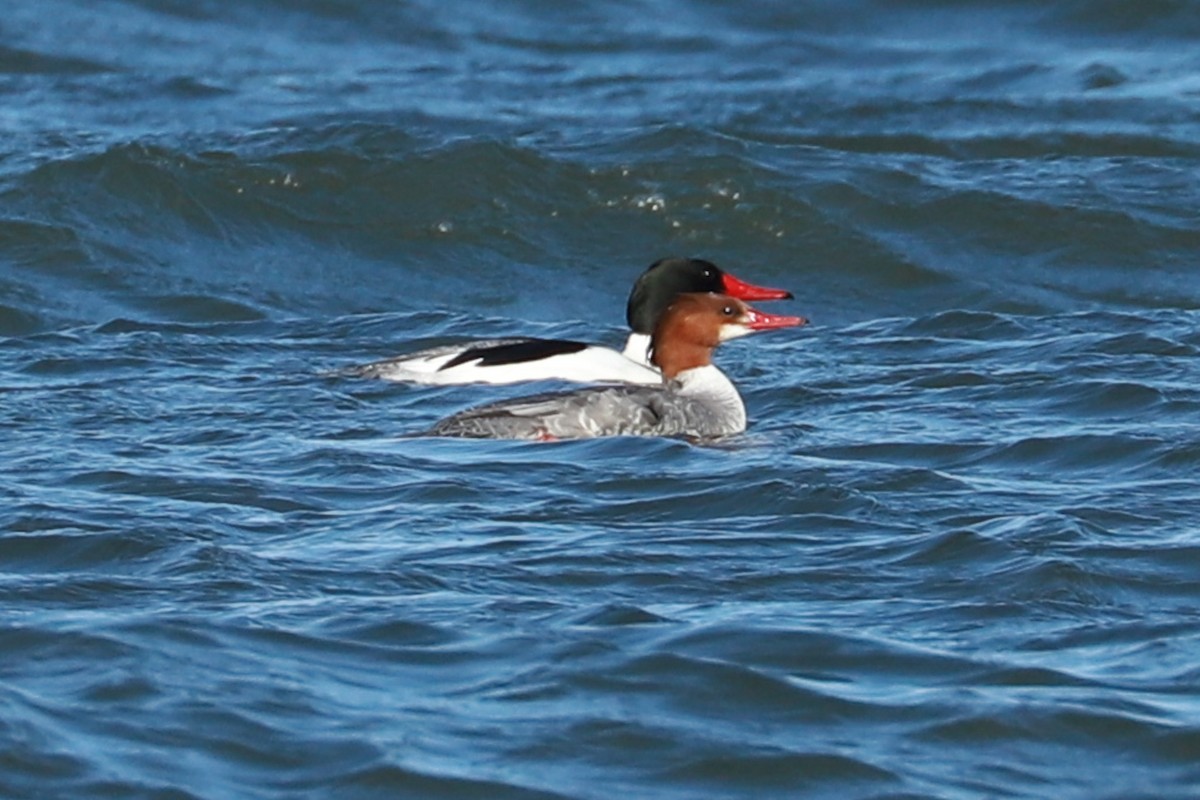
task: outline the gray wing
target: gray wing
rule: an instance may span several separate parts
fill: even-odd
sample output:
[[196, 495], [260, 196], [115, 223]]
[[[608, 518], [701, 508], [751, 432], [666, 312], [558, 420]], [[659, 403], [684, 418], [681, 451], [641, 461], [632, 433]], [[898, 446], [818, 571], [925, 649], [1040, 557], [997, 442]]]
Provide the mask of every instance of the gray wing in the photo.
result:
[[670, 391], [665, 387], [643, 386], [603, 386], [568, 392], [548, 393], [485, 405], [463, 411], [440, 421], [429, 432], [434, 435], [473, 438], [539, 439], [565, 439], [628, 434], [649, 435], [670, 435], [680, 431], [671, 430], [667, 399]]

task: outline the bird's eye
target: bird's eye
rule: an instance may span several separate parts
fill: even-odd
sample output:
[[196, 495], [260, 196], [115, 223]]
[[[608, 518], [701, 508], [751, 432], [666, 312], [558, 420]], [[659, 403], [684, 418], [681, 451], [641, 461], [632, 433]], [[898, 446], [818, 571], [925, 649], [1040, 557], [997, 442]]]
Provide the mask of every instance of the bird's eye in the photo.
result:
[[735, 312], [734, 308], [729, 305], [723, 306], [722, 313], [726, 316], [733, 316]]
[[706, 278], [710, 279], [714, 277], [714, 272], [710, 269], [705, 269], [703, 275]]

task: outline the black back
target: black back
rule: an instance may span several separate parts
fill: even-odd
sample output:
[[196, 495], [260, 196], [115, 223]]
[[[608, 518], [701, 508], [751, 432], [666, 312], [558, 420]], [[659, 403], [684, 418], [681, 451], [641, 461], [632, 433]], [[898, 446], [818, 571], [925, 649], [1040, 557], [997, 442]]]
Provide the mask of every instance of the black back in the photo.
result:
[[558, 355], [580, 352], [588, 346], [584, 342], [531, 338], [505, 344], [482, 347], [471, 347], [441, 366], [438, 371], [442, 371], [462, 364], [478, 360], [478, 366], [493, 366], [522, 363]]
[[679, 294], [691, 292], [723, 292], [723, 271], [713, 263], [702, 259], [674, 258], [664, 258], [653, 263], [636, 281], [627, 305], [627, 322], [633, 332], [651, 335], [659, 318]]

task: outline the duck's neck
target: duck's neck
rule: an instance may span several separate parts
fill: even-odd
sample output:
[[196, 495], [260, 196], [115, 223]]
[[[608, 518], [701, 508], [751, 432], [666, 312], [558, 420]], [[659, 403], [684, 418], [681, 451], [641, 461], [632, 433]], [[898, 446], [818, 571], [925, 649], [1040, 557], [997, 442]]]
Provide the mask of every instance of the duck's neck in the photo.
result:
[[649, 335], [635, 332], [630, 334], [627, 340], [623, 353], [624, 356], [637, 363], [647, 366], [653, 366], [650, 361], [649, 353], [651, 338]]
[[666, 346], [653, 348], [651, 362], [661, 370], [666, 380], [677, 379], [683, 372], [710, 366], [715, 344], [705, 344], [684, 340], [672, 340]]

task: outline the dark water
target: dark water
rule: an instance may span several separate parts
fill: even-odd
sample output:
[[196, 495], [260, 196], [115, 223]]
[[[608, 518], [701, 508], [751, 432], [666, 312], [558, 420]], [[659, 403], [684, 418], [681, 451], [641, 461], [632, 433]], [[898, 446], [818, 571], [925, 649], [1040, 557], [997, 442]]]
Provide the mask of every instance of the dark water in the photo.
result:
[[[998, 798], [1189, 798], [1200, 796], [1200, 9], [1195, 2], [843, 2], [373, 3], [366, 0], [12, 0], [0, 21], [0, 796], [8, 798]], [[521, 389], [416, 388], [329, 377], [327, 371], [461, 336], [533, 333], [619, 342], [627, 287], [648, 262], [666, 254], [705, 255], [747, 279], [794, 289], [798, 300], [770, 308], [813, 317], [814, 326], [730, 343], [720, 361], [746, 395], [751, 430], [718, 446], [631, 439], [541, 445], [401, 439], [455, 409]]]

